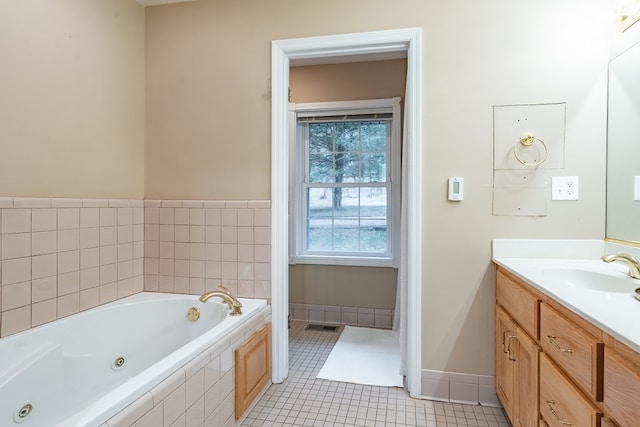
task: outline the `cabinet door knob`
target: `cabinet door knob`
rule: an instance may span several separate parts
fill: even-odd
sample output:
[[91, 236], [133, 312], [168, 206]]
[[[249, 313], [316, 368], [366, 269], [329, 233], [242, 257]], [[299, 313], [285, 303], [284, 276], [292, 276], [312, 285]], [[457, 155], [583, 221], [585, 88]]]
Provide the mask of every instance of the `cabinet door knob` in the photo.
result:
[[573, 350], [568, 348], [564, 348], [560, 346], [556, 340], [556, 336], [550, 335], [547, 336], [549, 342], [553, 345], [556, 350], [561, 352], [568, 353], [573, 353]]

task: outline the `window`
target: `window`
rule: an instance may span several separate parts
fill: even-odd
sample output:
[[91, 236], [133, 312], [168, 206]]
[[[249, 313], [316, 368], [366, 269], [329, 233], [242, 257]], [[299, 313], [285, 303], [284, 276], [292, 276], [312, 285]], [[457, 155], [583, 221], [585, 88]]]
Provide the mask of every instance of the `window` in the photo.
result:
[[298, 263], [392, 266], [393, 260], [395, 231], [399, 205], [399, 98], [385, 100], [360, 101], [296, 105], [296, 143], [293, 247], [292, 262]]

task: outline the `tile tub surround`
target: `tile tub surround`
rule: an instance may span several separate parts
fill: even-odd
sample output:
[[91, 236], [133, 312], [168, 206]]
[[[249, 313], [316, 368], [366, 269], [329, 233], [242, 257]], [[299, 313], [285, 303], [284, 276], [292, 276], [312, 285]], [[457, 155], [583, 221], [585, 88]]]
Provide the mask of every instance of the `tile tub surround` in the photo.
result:
[[270, 201], [252, 201], [101, 199], [34, 198], [0, 197], [0, 338], [145, 290], [199, 295], [222, 284], [239, 297], [270, 299], [271, 291]]
[[0, 197], [0, 338], [124, 297], [143, 290], [144, 209], [142, 200], [116, 199], [77, 199]]
[[271, 322], [271, 306], [266, 306], [244, 325], [227, 335], [223, 339], [195, 357], [188, 363], [126, 408], [99, 426], [102, 427], [130, 427], [211, 426], [231, 427], [237, 424], [234, 413], [235, 404], [234, 351], [244, 343], [249, 337], [266, 323]]
[[144, 211], [144, 285], [146, 291], [152, 291], [200, 294], [223, 285], [238, 297], [271, 299], [271, 216], [270, 201], [212, 201], [176, 200], [144, 200]]

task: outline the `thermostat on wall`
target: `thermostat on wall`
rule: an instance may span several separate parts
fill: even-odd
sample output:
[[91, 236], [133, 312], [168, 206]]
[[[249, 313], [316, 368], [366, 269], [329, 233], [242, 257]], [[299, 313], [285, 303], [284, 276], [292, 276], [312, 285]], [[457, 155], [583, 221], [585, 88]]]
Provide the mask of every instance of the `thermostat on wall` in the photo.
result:
[[463, 200], [463, 177], [450, 177], [448, 181], [448, 200], [453, 201], [459, 201]]

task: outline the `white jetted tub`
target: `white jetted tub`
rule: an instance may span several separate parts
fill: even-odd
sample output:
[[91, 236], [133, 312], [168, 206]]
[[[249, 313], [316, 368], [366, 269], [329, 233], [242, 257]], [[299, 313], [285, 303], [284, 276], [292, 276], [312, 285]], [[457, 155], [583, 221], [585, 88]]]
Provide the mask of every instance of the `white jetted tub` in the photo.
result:
[[[242, 299], [243, 315], [228, 316], [229, 308], [216, 297], [203, 304], [197, 296], [143, 292], [0, 340], [0, 426], [65, 426], [98, 426], [190, 361], [203, 351], [244, 323], [266, 305], [266, 300]], [[201, 314], [197, 321], [190, 321], [186, 314], [191, 307], [197, 307]]]

